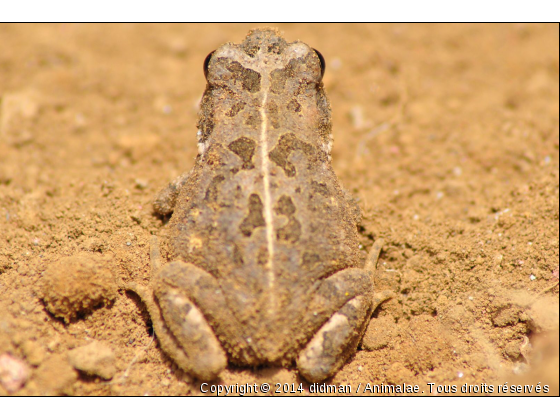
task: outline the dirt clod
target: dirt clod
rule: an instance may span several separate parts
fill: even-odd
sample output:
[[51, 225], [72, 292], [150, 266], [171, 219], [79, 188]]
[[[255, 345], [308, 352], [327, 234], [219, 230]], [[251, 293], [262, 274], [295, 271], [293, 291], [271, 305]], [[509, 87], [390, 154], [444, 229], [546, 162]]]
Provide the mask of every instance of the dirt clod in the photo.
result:
[[113, 272], [107, 266], [107, 259], [95, 254], [81, 253], [74, 256], [64, 258], [50, 266], [43, 275], [42, 296], [47, 309], [55, 316], [62, 318], [68, 323], [75, 319], [79, 315], [89, 314], [94, 308], [111, 302], [116, 296], [116, 288]]
[[70, 364], [76, 369], [90, 375], [96, 375], [104, 379], [110, 379], [114, 376], [116, 369], [114, 364], [115, 360], [115, 355], [112, 349], [105, 344], [97, 341], [95, 341], [87, 345], [69, 351], [68, 355]]

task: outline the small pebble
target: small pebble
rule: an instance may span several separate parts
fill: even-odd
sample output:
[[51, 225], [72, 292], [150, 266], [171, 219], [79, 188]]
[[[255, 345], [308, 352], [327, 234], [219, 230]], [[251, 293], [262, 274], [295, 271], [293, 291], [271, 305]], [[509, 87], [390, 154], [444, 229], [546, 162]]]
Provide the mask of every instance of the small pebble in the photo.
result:
[[8, 393], [14, 393], [23, 387], [29, 378], [30, 374], [30, 371], [25, 362], [7, 353], [0, 355], [0, 385], [5, 388]]
[[143, 190], [147, 188], [149, 184], [148, 183], [147, 181], [143, 179], [138, 178], [134, 181], [135, 183], [135, 187], [138, 189]]
[[98, 341], [94, 341], [89, 344], [69, 351], [68, 355], [68, 359], [71, 365], [76, 369], [90, 375], [95, 375], [108, 380], [112, 378], [116, 372], [115, 361], [115, 355], [112, 349], [105, 344]]

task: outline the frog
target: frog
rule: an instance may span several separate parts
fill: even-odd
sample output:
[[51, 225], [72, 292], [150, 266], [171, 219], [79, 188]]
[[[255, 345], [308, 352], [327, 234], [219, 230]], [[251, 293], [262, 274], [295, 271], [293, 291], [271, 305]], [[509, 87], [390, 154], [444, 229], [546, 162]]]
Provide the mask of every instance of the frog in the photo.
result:
[[358, 231], [361, 215], [357, 204], [340, 184], [331, 164], [332, 134], [331, 109], [323, 83], [325, 60], [319, 52], [301, 41], [287, 42], [276, 28], [259, 28], [250, 31], [241, 43], [226, 43], [208, 55], [204, 63], [207, 85], [200, 104], [197, 138], [198, 153], [193, 168], [172, 182], [157, 195], [154, 201], [154, 213], [167, 220], [168, 259], [162, 259], [158, 237], [153, 237], [151, 249], [152, 273], [148, 287], [131, 286], [145, 304], [161, 349], [183, 370], [199, 380], [214, 381], [228, 365], [296, 367], [299, 375], [309, 382], [323, 381], [335, 374], [356, 351], [374, 309], [374, 272], [383, 242], [378, 239], [371, 248], [364, 264]]

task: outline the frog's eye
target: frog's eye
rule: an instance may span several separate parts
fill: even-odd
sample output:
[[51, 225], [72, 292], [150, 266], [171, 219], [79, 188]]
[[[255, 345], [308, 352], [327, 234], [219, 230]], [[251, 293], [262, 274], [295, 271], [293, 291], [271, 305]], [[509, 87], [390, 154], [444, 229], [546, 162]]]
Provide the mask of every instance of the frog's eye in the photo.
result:
[[207, 79], [208, 75], [208, 68], [210, 60], [215, 50], [208, 54], [204, 61], [204, 66], [203, 64], [205, 78]]
[[322, 55], [318, 50], [314, 49], [313, 49], [316, 53], [320, 61], [321, 69], [321, 78], [324, 76], [326, 65], [324, 58]]

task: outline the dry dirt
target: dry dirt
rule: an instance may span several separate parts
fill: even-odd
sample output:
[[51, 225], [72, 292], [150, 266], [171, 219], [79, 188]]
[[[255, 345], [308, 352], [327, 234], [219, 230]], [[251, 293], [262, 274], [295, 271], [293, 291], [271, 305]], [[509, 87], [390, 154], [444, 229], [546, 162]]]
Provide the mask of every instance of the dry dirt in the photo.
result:
[[[429, 395], [429, 384], [548, 384], [548, 395], [558, 394], [559, 99], [558, 25], [348, 25], [289, 25], [279, 25], [288, 40], [300, 39], [320, 50], [327, 62], [325, 84], [333, 107], [335, 143], [332, 162], [342, 184], [359, 198], [364, 217], [360, 230], [364, 253], [378, 237], [385, 239], [376, 288], [393, 296], [376, 311], [358, 353], [328, 384], [350, 384], [354, 394], [359, 384], [416, 384]], [[202, 64], [207, 54], [226, 41], [240, 42], [252, 25], [19, 25], [0, 25], [0, 395], [200, 395], [200, 383], [179, 370], [159, 349], [145, 308], [134, 294], [116, 290], [118, 282], [148, 282], [150, 236], [161, 230], [163, 222], [152, 214], [151, 201], [158, 190], [192, 165], [195, 157], [197, 106], [205, 85]], [[248, 369], [230, 366], [215, 384], [303, 382], [296, 370], [271, 368]], [[304, 395], [309, 394], [311, 384], [303, 383]]]

